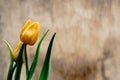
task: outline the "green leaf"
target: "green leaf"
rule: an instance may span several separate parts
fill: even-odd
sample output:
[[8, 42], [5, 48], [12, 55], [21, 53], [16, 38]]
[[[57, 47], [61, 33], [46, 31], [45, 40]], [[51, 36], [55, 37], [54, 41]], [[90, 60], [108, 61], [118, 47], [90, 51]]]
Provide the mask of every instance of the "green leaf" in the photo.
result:
[[14, 72], [13, 65], [14, 60], [13, 57], [13, 52], [12, 48], [9, 43], [5, 40], [4, 41], [4, 42], [7, 46], [9, 50], [10, 56], [10, 63], [8, 72], [7, 79], [8, 80], [12, 80], [13, 70]]
[[25, 48], [26, 44], [23, 44], [19, 52], [18, 59], [17, 57], [16, 64], [16, 71], [14, 80], [20, 80], [21, 73], [23, 60], [22, 55], [23, 57], [23, 51]]
[[49, 76], [50, 68], [50, 59], [52, 47], [53, 41], [56, 34], [55, 32], [54, 35], [52, 37], [48, 47], [46, 55], [42, 68], [41, 73], [39, 77], [39, 80], [48, 80]]
[[38, 62], [38, 59], [40, 50], [41, 44], [43, 40], [47, 34], [49, 30], [47, 30], [47, 31], [43, 36], [39, 42], [37, 46], [36, 53], [35, 55], [31, 66], [27, 77], [27, 80], [31, 80], [32, 77]]

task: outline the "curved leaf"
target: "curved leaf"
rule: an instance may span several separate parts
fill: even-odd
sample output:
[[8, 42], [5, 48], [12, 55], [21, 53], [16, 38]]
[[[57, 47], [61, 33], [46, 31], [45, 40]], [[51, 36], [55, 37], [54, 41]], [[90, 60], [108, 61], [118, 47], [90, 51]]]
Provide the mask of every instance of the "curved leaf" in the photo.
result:
[[48, 47], [46, 55], [42, 68], [41, 73], [39, 77], [39, 80], [48, 80], [49, 76], [50, 68], [50, 59], [52, 47], [53, 41], [56, 34], [55, 32], [54, 35], [52, 37]]
[[13, 70], [14, 72], [13, 65], [13, 61], [14, 63], [13, 56], [13, 50], [9, 43], [5, 40], [4, 41], [4, 42], [7, 46], [9, 50], [10, 56], [10, 63], [8, 72], [7, 79], [8, 80], [12, 80]]

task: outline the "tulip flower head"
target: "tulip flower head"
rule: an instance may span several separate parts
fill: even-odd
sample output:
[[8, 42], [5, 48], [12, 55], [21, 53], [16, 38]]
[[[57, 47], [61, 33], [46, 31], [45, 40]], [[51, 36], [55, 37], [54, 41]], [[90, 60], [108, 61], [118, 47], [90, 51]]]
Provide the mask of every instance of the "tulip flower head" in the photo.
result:
[[36, 42], [38, 38], [40, 31], [40, 26], [39, 22], [33, 22], [30, 20], [28, 20], [23, 27], [20, 33], [20, 40], [24, 43], [28, 44], [29, 45], [34, 45]]

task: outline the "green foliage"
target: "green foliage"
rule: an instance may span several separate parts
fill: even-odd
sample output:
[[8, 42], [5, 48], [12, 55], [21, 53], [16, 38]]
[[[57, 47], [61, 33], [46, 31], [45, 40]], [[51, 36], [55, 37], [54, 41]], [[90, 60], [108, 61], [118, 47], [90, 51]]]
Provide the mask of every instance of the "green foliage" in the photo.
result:
[[[8, 73], [7, 80], [12, 80], [12, 78], [15, 70], [14, 80], [20, 80], [21, 73], [23, 62], [23, 55], [25, 56], [25, 60], [26, 72], [26, 80], [31, 80], [36, 68], [38, 61], [40, 50], [41, 45], [43, 41], [43, 40], [47, 34], [49, 30], [48, 30], [39, 41], [37, 47], [35, 55], [32, 63], [30, 67], [30, 70], [29, 68], [27, 54], [26, 47], [27, 49], [27, 44], [25, 44], [23, 43], [20, 49], [18, 57], [16, 61], [17, 62], [14, 62], [13, 55], [13, 51], [11, 47], [7, 41], [4, 41], [8, 48], [10, 53], [10, 63]], [[39, 77], [39, 80], [48, 80], [50, 69], [50, 59], [52, 47], [53, 41], [56, 34], [55, 32], [51, 39], [47, 50], [46, 55], [42, 68], [41, 73]]]
[[52, 47], [53, 41], [56, 34], [55, 32], [53, 36], [54, 37], [52, 37], [48, 47], [46, 55], [43, 66], [42, 67], [41, 73], [39, 79], [40, 80], [48, 80], [50, 69], [50, 59]]
[[4, 42], [7, 46], [9, 50], [10, 56], [10, 63], [8, 73], [7, 80], [12, 80], [13, 70], [14, 70], [13, 67], [13, 61], [14, 63], [13, 56], [13, 52], [12, 48], [9, 43], [8, 43], [5, 39]]
[[23, 57], [23, 50], [25, 49], [25, 45], [27, 44], [23, 44], [21, 47], [21, 49], [20, 49], [18, 57], [16, 63], [16, 68], [15, 79], [13, 80], [20, 80], [21, 71], [22, 67], [23, 60], [22, 55]]

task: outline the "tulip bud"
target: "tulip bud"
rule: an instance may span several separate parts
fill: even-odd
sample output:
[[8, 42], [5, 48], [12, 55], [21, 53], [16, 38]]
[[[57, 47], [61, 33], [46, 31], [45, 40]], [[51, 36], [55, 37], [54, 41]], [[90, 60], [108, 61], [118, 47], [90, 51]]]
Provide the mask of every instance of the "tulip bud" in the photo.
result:
[[24, 43], [28, 44], [29, 45], [34, 45], [38, 38], [40, 31], [40, 26], [39, 22], [34, 22], [32, 23], [29, 19], [25, 24], [20, 33], [20, 40]]
[[19, 52], [23, 43], [20, 41], [16, 47], [13, 54], [14, 61], [16, 61], [18, 57]]

